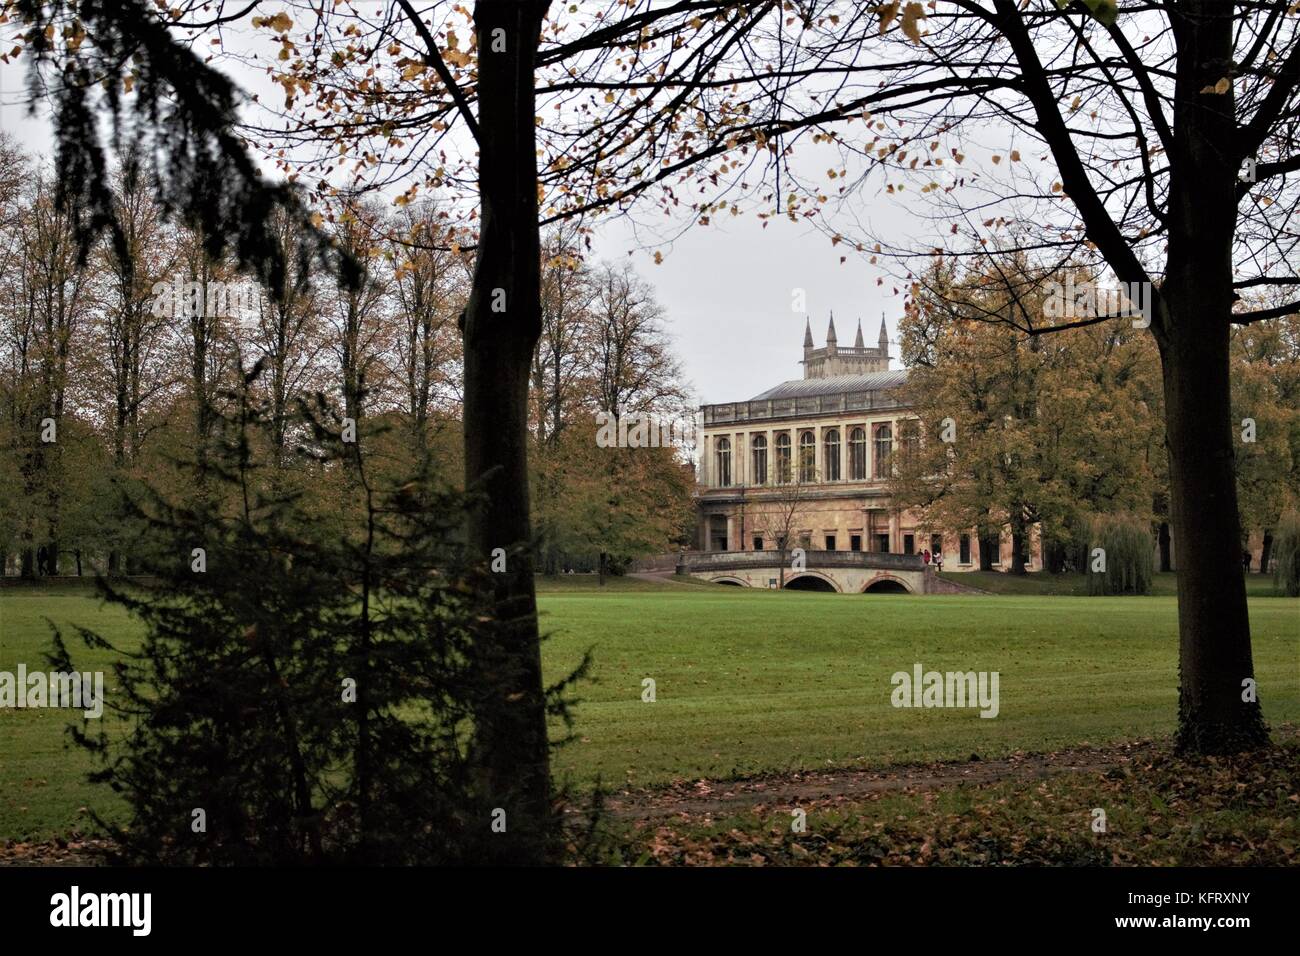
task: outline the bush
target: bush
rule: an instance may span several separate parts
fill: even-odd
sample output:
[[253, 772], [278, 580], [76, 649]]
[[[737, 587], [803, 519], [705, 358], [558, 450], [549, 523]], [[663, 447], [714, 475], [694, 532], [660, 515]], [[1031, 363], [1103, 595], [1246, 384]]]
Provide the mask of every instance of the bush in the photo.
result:
[[[1091, 525], [1090, 546], [1084, 567], [1088, 580], [1088, 593], [1094, 595], [1150, 594], [1153, 572], [1153, 544], [1148, 522], [1135, 516], [1118, 514], [1096, 516]], [[1104, 558], [1104, 571], [1094, 569], [1100, 562]], [[1099, 547], [1103, 551], [1100, 556], [1095, 552]]]
[[1274, 565], [1274, 584], [1278, 592], [1290, 597], [1300, 596], [1300, 514], [1293, 510], [1288, 510], [1281, 516], [1273, 543]]
[[[271, 416], [250, 394], [256, 368], [237, 392], [223, 396], [234, 414], [218, 419], [215, 446], [194, 484], [202, 493], [177, 501], [149, 488], [136, 517], [149, 526], [152, 544], [139, 568], [157, 581], [120, 590], [101, 578], [104, 596], [133, 613], [146, 627], [139, 653], [118, 652], [115, 695], [107, 709], [128, 722], [93, 732], [73, 726], [73, 738], [102, 761], [91, 777], [122, 795], [131, 809], [127, 827], [108, 825], [118, 862], [185, 865], [456, 864], [497, 861], [512, 850], [512, 837], [491, 830], [493, 808], [513, 806], [514, 793], [486, 793], [478, 778], [473, 730], [475, 719], [509, 703], [495, 690], [503, 664], [491, 655], [496, 619], [486, 569], [469, 565], [457, 540], [466, 502], [458, 493], [438, 490], [426, 467], [396, 486], [375, 483], [360, 441], [345, 445], [327, 408], [303, 409], [298, 431], [316, 495], [332, 495], [333, 517], [325, 519], [300, 492], [280, 490], [288, 478], [264, 452]], [[52, 661], [62, 670], [78, 670], [57, 631]], [[562, 680], [547, 693], [550, 712], [567, 717]], [[79, 629], [87, 645], [115, 650], [102, 636]]]

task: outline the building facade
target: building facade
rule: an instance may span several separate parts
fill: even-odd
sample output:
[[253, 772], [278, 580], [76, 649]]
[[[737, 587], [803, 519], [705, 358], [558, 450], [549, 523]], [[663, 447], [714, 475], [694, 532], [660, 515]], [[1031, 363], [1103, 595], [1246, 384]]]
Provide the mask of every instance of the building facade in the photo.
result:
[[[819, 551], [864, 551], [898, 554], [941, 553], [945, 570], [965, 570], [980, 567], [979, 542], [974, 530], [922, 528], [916, 516], [891, 504], [886, 488], [893, 456], [912, 432], [903, 425], [912, 417], [897, 391], [906, 381], [907, 371], [890, 369], [887, 334], [883, 316], [876, 347], [865, 347], [860, 321], [854, 346], [839, 348], [832, 315], [824, 348], [814, 348], [810, 325], [806, 327], [803, 350], [803, 378], [782, 383], [746, 401], [702, 407], [698, 548], [702, 551], [772, 551], [798, 547]], [[1006, 567], [1011, 561], [1010, 535], [1004, 533], [991, 563]], [[1036, 539], [1031, 544], [1030, 569], [1041, 567]]]

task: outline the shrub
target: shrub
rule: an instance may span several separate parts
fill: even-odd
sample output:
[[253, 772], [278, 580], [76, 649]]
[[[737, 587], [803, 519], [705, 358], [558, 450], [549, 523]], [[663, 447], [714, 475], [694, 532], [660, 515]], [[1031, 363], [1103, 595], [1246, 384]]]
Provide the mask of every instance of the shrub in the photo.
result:
[[[1096, 516], [1092, 521], [1089, 552], [1084, 567], [1088, 580], [1088, 593], [1095, 595], [1146, 594], [1150, 592], [1153, 573], [1153, 545], [1148, 522], [1133, 515], [1117, 514]], [[1093, 570], [1097, 548], [1103, 549], [1104, 571]]]
[[[307, 496], [276, 489], [282, 474], [258, 453], [272, 424], [267, 408], [252, 397], [253, 369], [237, 392], [223, 396], [235, 414], [218, 418], [214, 446], [194, 500], [176, 500], [150, 488], [137, 517], [149, 526], [154, 544], [140, 568], [157, 581], [120, 589], [101, 579], [104, 596], [136, 615], [146, 632], [138, 654], [118, 650], [97, 634], [78, 629], [89, 646], [117, 650], [116, 693], [106, 709], [128, 722], [93, 732], [74, 726], [71, 735], [102, 762], [91, 778], [122, 794], [131, 810], [127, 827], [108, 825], [118, 862], [185, 865], [452, 864], [498, 861], [511, 852], [513, 835], [492, 833], [493, 808], [512, 806], [514, 793], [486, 792], [478, 780], [473, 724], [480, 715], [511, 704], [496, 690], [503, 665], [492, 652], [500, 644], [486, 569], [468, 564], [457, 540], [467, 501], [459, 493], [438, 490], [426, 468], [395, 486], [376, 483], [359, 443], [344, 443], [324, 407], [302, 410], [299, 451], [316, 460], [314, 492], [333, 495], [333, 518], [306, 509]], [[549, 711], [567, 718], [564, 679], [548, 691]], [[62, 670], [78, 670], [58, 632], [51, 660]]]
[[1294, 510], [1288, 510], [1281, 516], [1273, 543], [1274, 565], [1274, 584], [1279, 593], [1292, 597], [1300, 596], [1300, 513]]

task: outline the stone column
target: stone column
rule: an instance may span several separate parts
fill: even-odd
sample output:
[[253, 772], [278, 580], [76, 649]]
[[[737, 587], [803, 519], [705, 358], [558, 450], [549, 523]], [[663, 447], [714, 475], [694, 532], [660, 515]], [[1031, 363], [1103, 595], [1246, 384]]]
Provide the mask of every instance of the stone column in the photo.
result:
[[703, 438], [702, 442], [700, 466], [700, 483], [706, 487], [711, 487], [710, 475], [711, 476], [710, 458], [712, 450], [712, 437], [706, 434]]
[[817, 424], [813, 424], [812, 432], [814, 439], [814, 472], [816, 480], [820, 482], [824, 480], [824, 458], [822, 441], [823, 431], [823, 426]]
[[864, 430], [864, 478], [869, 481], [874, 479], [875, 450], [874, 445], [873, 423], [869, 420], [865, 420], [862, 426]]

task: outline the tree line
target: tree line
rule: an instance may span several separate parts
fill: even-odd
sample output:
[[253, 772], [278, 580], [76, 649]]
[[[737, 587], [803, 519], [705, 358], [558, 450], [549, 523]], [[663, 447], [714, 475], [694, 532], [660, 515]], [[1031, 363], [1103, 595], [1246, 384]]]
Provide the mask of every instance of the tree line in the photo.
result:
[[[187, 478], [169, 465], [207, 457], [220, 414], [219, 395], [259, 360], [264, 366], [252, 389], [269, 403], [269, 460], [307, 482], [315, 466], [291, 453], [306, 429], [294, 405], [320, 393], [361, 436], [373, 434], [383, 464], [396, 474], [428, 458], [432, 477], [448, 486], [462, 487], [462, 358], [458, 320], [466, 302], [472, 259], [445, 243], [446, 215], [432, 200], [390, 207], [373, 200], [351, 203], [322, 228], [360, 268], [355, 288], [307, 260], [303, 228], [285, 213], [276, 214], [272, 229], [289, 266], [280, 292], [238, 273], [230, 261], [212, 258], [197, 230], [166, 220], [144, 172], [128, 160], [112, 177], [111, 194], [126, 237], [124, 252], [105, 240], [83, 258], [70, 216], [58, 208], [52, 172], [7, 139], [1, 140], [0, 267], [9, 278], [0, 293], [0, 480], [6, 507], [0, 518], [0, 569], [24, 576], [133, 572], [146, 545], [123, 503], [144, 481], [180, 493]], [[531, 470], [543, 570], [618, 568], [636, 554], [666, 549], [683, 538], [689, 519], [690, 472], [674, 449], [601, 449], [595, 443], [597, 411], [684, 414], [689, 396], [652, 288], [628, 264], [588, 263], [574, 231], [555, 230], [548, 238], [544, 265], [545, 325], [532, 362]], [[323, 515], [341, 506], [319, 483], [303, 505]]]
[[[903, 423], [892, 491], [900, 505], [917, 509], [927, 526], [976, 528], [985, 569], [1004, 527], [1011, 532], [1014, 573], [1025, 571], [1031, 528], [1039, 533], [1046, 570], [1086, 570], [1099, 532], [1093, 525], [1123, 516], [1143, 530], [1153, 546], [1133, 552], [1136, 561], [1158, 552], [1158, 570], [1171, 570], [1177, 549], [1170, 536], [1170, 493], [1159, 357], [1140, 315], [1117, 317], [1044, 336], [1025, 337], [997, 318], [1021, 307], [1029, 314], [1048, 314], [1054, 306], [1046, 301], [1051, 290], [1094, 288], [1096, 275], [1079, 265], [1051, 271], [1032, 267], [1024, 254], [991, 254], [965, 261], [939, 255], [918, 279], [901, 327], [903, 359], [913, 368], [904, 392], [919, 419]], [[1234, 462], [1242, 528], [1238, 557], [1248, 548], [1252, 531], [1259, 536], [1258, 572], [1270, 570], [1276, 532], [1300, 504], [1300, 312], [1233, 330], [1231, 353], [1232, 428], [1237, 439]]]

